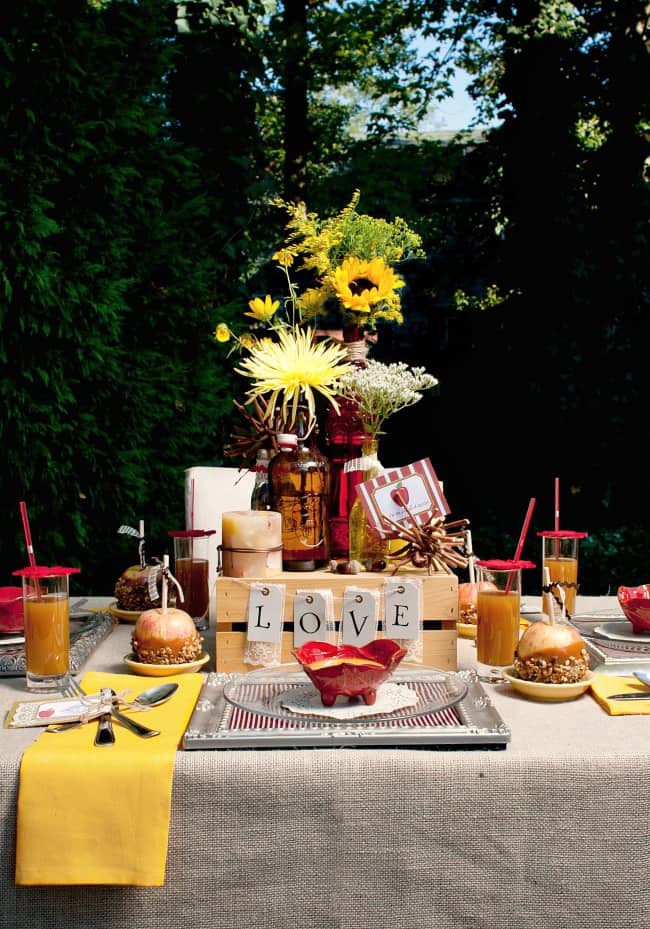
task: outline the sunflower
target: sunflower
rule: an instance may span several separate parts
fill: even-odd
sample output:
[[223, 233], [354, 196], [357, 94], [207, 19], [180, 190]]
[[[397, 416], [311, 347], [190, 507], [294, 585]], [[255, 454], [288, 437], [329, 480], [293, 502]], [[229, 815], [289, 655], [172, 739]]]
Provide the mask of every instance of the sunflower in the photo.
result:
[[248, 302], [251, 312], [247, 312], [243, 315], [249, 316], [258, 321], [266, 323], [270, 321], [274, 315], [280, 304], [279, 300], [272, 300], [271, 296], [267, 294], [263, 300], [257, 297]]
[[247, 395], [250, 401], [269, 393], [267, 404], [267, 417], [272, 418], [278, 399], [282, 396], [281, 410], [285, 428], [290, 428], [295, 424], [299, 401], [307, 401], [311, 427], [315, 422], [316, 416], [314, 391], [318, 392], [338, 411], [337, 396], [340, 378], [349, 371], [351, 366], [345, 362], [346, 352], [337, 344], [325, 341], [314, 344], [312, 330], [295, 330], [285, 329], [278, 332], [278, 341], [265, 344], [258, 343], [251, 350], [250, 356], [243, 361], [237, 372], [255, 380]]
[[394, 304], [397, 290], [406, 284], [381, 257], [370, 260], [364, 260], [353, 257], [345, 258], [340, 266], [331, 273], [330, 280], [337, 297], [345, 308], [359, 314], [364, 318], [373, 316], [373, 308], [386, 303]]

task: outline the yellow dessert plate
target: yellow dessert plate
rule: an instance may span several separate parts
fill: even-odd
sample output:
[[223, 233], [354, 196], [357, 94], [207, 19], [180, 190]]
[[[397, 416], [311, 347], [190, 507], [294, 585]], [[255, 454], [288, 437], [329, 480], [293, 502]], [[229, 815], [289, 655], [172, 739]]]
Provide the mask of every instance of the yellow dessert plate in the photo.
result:
[[124, 661], [128, 668], [133, 672], [144, 676], [155, 677], [173, 676], [178, 674], [198, 671], [204, 665], [209, 661], [210, 657], [208, 653], [202, 652], [198, 658], [191, 662], [168, 665], [145, 663], [138, 662], [132, 653], [124, 657]]
[[120, 609], [114, 605], [108, 606], [108, 612], [120, 620], [127, 622], [131, 622], [135, 623], [141, 614], [141, 611], [129, 611]]
[[[476, 639], [477, 629], [477, 624], [465, 623], [458, 621], [456, 624], [458, 635], [463, 638]], [[523, 630], [528, 627], [531, 623], [526, 619], [520, 616], [520, 629]]]
[[588, 690], [594, 677], [593, 672], [589, 671], [584, 679], [578, 682], [562, 684], [534, 682], [524, 680], [518, 677], [513, 666], [503, 669], [503, 676], [515, 691], [526, 698], [543, 702], [561, 702], [576, 699]]

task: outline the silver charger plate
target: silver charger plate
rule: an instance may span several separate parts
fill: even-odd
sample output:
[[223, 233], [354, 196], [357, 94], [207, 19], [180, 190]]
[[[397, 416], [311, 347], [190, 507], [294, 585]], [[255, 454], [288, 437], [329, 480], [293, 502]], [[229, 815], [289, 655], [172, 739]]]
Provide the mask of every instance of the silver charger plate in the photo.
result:
[[650, 633], [634, 633], [632, 625], [628, 620], [602, 623], [594, 628], [595, 633], [605, 638], [615, 641], [621, 641], [639, 643], [650, 643]]
[[[419, 667], [400, 668], [390, 680], [399, 679], [418, 691], [431, 693], [431, 688], [442, 686], [445, 706], [434, 711], [432, 696], [420, 698], [420, 710], [414, 715], [381, 718], [371, 717], [343, 722], [294, 714], [285, 718], [272, 701], [274, 695], [286, 690], [291, 681], [273, 676], [265, 683], [258, 678], [255, 685], [269, 690], [252, 702], [237, 687], [247, 675], [215, 673], [208, 674], [183, 739], [185, 750], [275, 748], [416, 746], [445, 749], [505, 749], [512, 735], [473, 670], [451, 672]], [[230, 696], [236, 695], [242, 706], [225, 699], [224, 689], [228, 684]], [[305, 684], [304, 672], [299, 668], [301, 686]], [[261, 699], [264, 712], [257, 712]], [[269, 676], [269, 671], [251, 673]], [[464, 696], [456, 697], [463, 690]]]
[[[303, 722], [307, 719], [329, 725], [368, 725], [417, 717], [443, 710], [456, 703], [467, 694], [467, 684], [458, 675], [440, 670], [420, 667], [399, 667], [390, 677], [391, 683], [404, 685], [416, 694], [417, 701], [414, 705], [386, 713], [360, 716], [354, 719], [337, 719], [327, 714], [307, 716], [287, 708], [282, 702], [286, 696], [302, 697], [317, 694], [317, 689], [308, 679], [304, 671], [293, 664], [254, 671], [224, 685], [223, 693], [226, 700], [242, 711], [279, 720]], [[358, 701], [344, 701], [348, 705]], [[337, 705], [342, 703], [340, 696]]]

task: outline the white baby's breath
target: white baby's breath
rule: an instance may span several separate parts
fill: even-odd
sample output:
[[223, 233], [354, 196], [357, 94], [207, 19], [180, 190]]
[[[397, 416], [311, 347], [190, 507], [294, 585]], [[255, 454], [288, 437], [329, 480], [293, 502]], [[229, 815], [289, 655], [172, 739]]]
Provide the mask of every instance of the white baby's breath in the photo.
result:
[[422, 391], [433, 388], [439, 383], [437, 378], [430, 374], [422, 367], [410, 367], [401, 361], [387, 364], [372, 359], [367, 361], [365, 368], [354, 368], [340, 379], [340, 386], [344, 394], [356, 400], [359, 405], [358, 413], [364, 427], [365, 432], [375, 438], [382, 434], [382, 426], [386, 419], [395, 413], [422, 400]]

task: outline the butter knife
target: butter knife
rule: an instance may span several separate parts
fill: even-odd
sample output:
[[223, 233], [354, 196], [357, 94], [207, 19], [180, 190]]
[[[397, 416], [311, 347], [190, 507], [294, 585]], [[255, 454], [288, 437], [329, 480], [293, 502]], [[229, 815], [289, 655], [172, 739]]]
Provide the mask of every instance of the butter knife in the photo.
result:
[[610, 695], [605, 699], [614, 700], [643, 700], [650, 701], [650, 691], [645, 693], [641, 692], [632, 692]]

